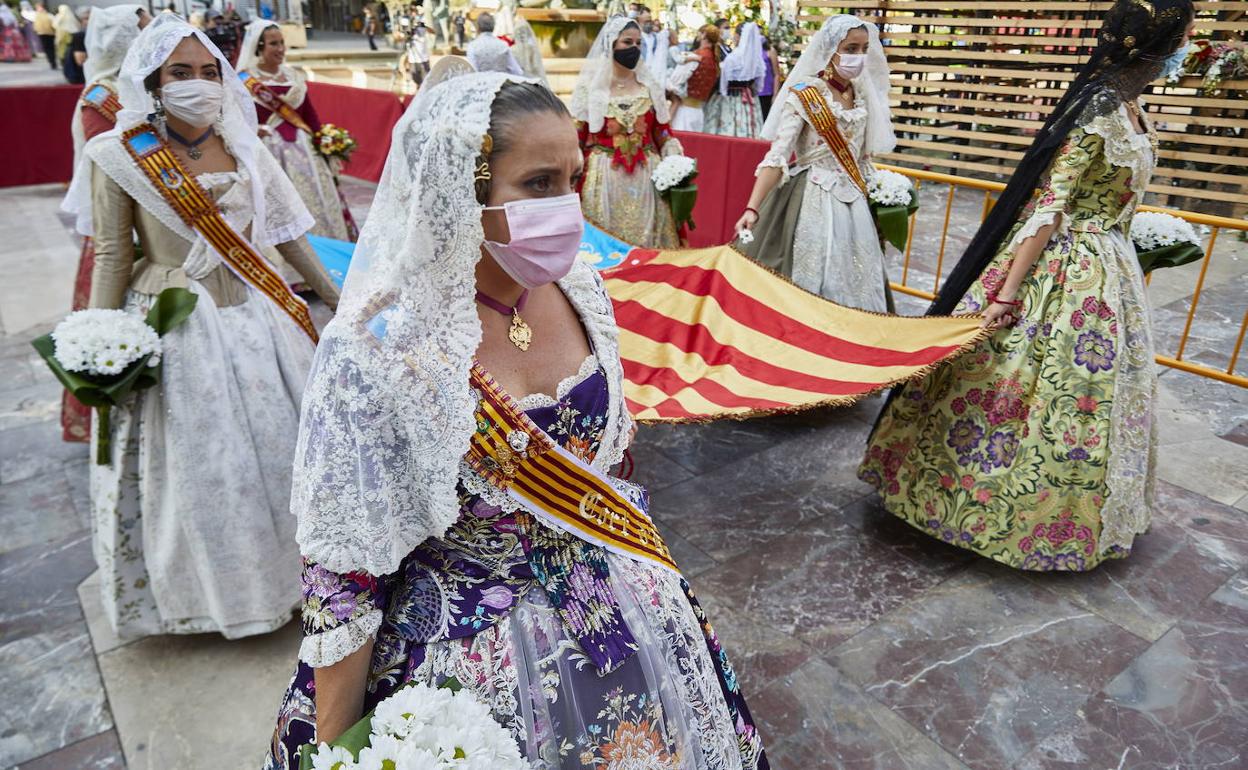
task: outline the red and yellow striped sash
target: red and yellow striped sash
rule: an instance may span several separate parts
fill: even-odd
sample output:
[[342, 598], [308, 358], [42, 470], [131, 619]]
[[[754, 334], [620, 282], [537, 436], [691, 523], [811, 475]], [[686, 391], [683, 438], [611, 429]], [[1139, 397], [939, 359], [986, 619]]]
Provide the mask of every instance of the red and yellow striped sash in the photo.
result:
[[102, 83], [96, 83], [85, 90], [81, 98], [81, 103], [85, 106], [91, 107], [98, 112], [111, 123], [116, 124], [116, 117], [122, 106], [114, 90]]
[[477, 425], [467, 456], [468, 464], [490, 484], [502, 490], [546, 524], [630, 558], [678, 571], [672, 556], [652, 520], [596, 470], [552, 440], [516, 404], [475, 360], [469, 381], [479, 396], [475, 417]]
[[258, 79], [246, 72], [239, 72], [238, 76], [257, 103], [275, 113], [292, 126], [309, 134], [314, 134], [313, 130], [297, 111]]
[[862, 193], [869, 198], [868, 185], [844, 137], [840, 131], [835, 117], [819, 89], [811, 84], [799, 84], [793, 88], [793, 92], [797, 95], [803, 106], [812, 125]]
[[172, 208], [188, 226], [201, 234], [223, 258], [225, 262], [237, 276], [260, 291], [293, 319], [315, 343], [318, 338], [306, 303], [291, 290], [289, 286], [264, 258], [255, 252], [251, 245], [228, 225], [211, 198], [190, 173], [185, 171], [176, 157], [150, 124], [145, 123], [126, 131], [122, 137], [123, 144], [136, 163]]

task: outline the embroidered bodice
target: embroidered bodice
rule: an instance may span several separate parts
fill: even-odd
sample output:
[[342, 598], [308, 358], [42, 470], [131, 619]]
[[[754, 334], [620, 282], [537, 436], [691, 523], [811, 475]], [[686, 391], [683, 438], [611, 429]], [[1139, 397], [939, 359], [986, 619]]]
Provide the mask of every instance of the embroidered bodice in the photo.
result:
[[[250, 73], [258, 79], [271, 91], [292, 107], [309, 126], [313, 131], [320, 130], [321, 122], [308, 95], [307, 80], [300, 71], [283, 64], [276, 77], [257, 69]], [[266, 107], [256, 103], [257, 117], [259, 123], [271, 127], [285, 142], [294, 142], [299, 138], [300, 130]]]
[[[793, 175], [809, 169], [809, 182], [848, 204], [862, 197], [862, 193], [852, 179], [809, 121], [797, 95], [790, 92], [782, 108], [784, 112], [771, 147], [757, 168], [773, 167], [787, 170], [788, 174]], [[860, 92], [856, 93], [854, 106], [847, 109], [836, 100], [827, 85], [820, 80], [815, 82], [836, 119], [839, 129], [856, 159], [865, 179], [870, 180], [874, 174], [874, 168], [864, 151], [868, 113], [865, 99]], [[791, 167], [789, 162], [792, 157], [795, 161]]]
[[[578, 130], [581, 146], [586, 155], [595, 150], [613, 153], [612, 164], [623, 168], [631, 174], [648, 152], [666, 155], [680, 145], [671, 135], [669, 126], [658, 122], [650, 95], [644, 91], [633, 95], [614, 96], [609, 100], [605, 120], [601, 132], [591, 133], [585, 123], [578, 123]], [[666, 147], [671, 142], [675, 147]]]
[[1154, 166], [1153, 129], [1150, 122], [1148, 134], [1137, 133], [1131, 122], [1126, 107], [1121, 105], [1118, 110], [1092, 120], [1082, 127], [1072, 130], [1052, 163], [1047, 175], [1020, 216], [1021, 224], [1010, 241], [1017, 243], [1061, 217], [1063, 228], [1092, 232], [1108, 232], [1114, 229], [1126, 230], [1149, 184]]

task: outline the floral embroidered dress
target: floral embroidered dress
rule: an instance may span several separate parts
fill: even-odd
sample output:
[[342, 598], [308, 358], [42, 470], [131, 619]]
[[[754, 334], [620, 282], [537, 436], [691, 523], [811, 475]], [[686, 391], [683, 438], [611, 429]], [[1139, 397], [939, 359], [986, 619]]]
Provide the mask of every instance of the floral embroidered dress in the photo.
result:
[[611, 97], [602, 131], [591, 133], [584, 123], [578, 123], [581, 147], [585, 155], [585, 175], [581, 194], [585, 216], [632, 244], [646, 248], [669, 248], [678, 246], [680, 242], [668, 202], [659, 195], [650, 177], [660, 158], [684, 153], [680, 142], [671, 135], [669, 126], [657, 121], [650, 95], [643, 92], [633, 95]]
[[[737, 685], [735, 674], [686, 582], [675, 574], [622, 557], [540, 524], [523, 511], [507, 512], [465, 465], [461, 470], [459, 519], [443, 537], [425, 541], [404, 560], [396, 573], [378, 579], [366, 573], [336, 574], [313, 562], [304, 564], [304, 639], [299, 666], [281, 707], [266, 768], [296, 768], [298, 747], [315, 739], [314, 667], [332, 664], [376, 636], [365, 699], [366, 712], [407, 681], [437, 684], [452, 676], [492, 707], [496, 719], [511, 731], [534, 768], [767, 768], [761, 742]], [[519, 401], [530, 417], [562, 446], [591, 464], [599, 452], [613, 405], [605, 370], [592, 354], [577, 374], [561, 383], [556, 399], [538, 394]]]
[[1147, 530], [1152, 502], [1155, 370], [1150, 326], [1141, 272], [1126, 231], [1154, 168], [1152, 137], [1135, 132], [1124, 105], [1072, 131], [1053, 162], [1046, 182], [1024, 210], [1005, 247], [963, 300], [959, 312], [978, 312], [986, 306], [986, 294], [1002, 285], [1017, 245], [1045, 226], [1060, 223], [1020, 290], [1023, 318], [919, 382], [905, 387], [881, 417], [858, 476], [878, 488], [888, 509], [917, 529], [1021, 570], [1081, 571], [1129, 554], [1134, 536]]

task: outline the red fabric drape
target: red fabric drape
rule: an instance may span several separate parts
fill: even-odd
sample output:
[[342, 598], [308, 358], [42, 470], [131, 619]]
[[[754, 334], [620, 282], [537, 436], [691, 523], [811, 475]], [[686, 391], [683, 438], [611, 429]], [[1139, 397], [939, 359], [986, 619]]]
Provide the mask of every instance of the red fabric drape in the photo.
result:
[[74, 106], [83, 91], [80, 85], [0, 88], [0, 136], [4, 137], [7, 145], [0, 157], [0, 187], [62, 182], [69, 182], [73, 172], [73, 150], [71, 127]]
[[756, 140], [730, 138], [707, 134], [682, 132], [677, 134], [687, 155], [696, 159], [698, 164], [698, 198], [693, 215], [696, 229], [689, 233], [690, 246], [703, 247], [726, 243], [734, 238], [733, 226], [745, 210], [755, 179], [754, 171], [769, 148], [769, 143]]
[[[0, 167], [0, 187], [53, 182], [66, 182], [72, 177], [72, 141], [69, 129], [80, 86], [0, 88], [0, 136], [29, 138], [5, 154]], [[698, 160], [700, 193], [693, 217], [698, 228], [690, 233], [691, 246], [700, 247], [725, 243], [733, 237], [732, 226], [745, 208], [754, 180], [754, 169], [768, 149], [766, 142], [693, 133], [678, 134], [687, 154]], [[400, 99], [391, 93], [322, 83], [309, 83], [309, 93], [320, 119], [344, 127], [354, 135], [359, 146], [343, 173], [374, 182], [379, 180], [390, 145], [391, 131], [411, 98]]]
[[357, 146], [350, 163], [344, 167], [344, 174], [375, 182], [379, 180], [389, 149], [392, 128], [402, 114], [406, 103], [391, 93], [323, 83], [308, 83], [309, 95], [322, 123], [332, 123], [348, 130], [356, 140]]

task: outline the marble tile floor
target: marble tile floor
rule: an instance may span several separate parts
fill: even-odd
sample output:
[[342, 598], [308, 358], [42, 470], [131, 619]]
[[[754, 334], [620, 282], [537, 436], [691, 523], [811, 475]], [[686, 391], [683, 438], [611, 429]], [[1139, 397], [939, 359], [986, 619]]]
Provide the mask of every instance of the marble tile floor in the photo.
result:
[[[923, 536], [886, 514], [854, 476], [854, 466], [879, 400], [847, 409], [747, 422], [641, 429], [634, 452], [639, 480], [651, 487], [658, 521], [730, 653], [777, 769], [836, 768], [1224, 768], [1248, 766], [1248, 610], [1248, 392], [1167, 370], [1161, 377], [1161, 479], [1154, 525], [1129, 559], [1080, 576], [1015, 573]], [[26, 277], [42, 267], [40, 294], [9, 283], [0, 293], [0, 571], [0, 722], [0, 768], [258, 768], [298, 647], [296, 624], [264, 637], [229, 643], [214, 635], [120, 641], [101, 614], [87, 515], [87, 450], [59, 442], [59, 392], [27, 344], [64, 311], [48, 293], [70, 283], [77, 245], [55, 219], [56, 188], [0, 192], [0, 228], [28, 249], [0, 248], [0, 271]], [[347, 197], [361, 221], [371, 196], [370, 186], [347, 183]]]

